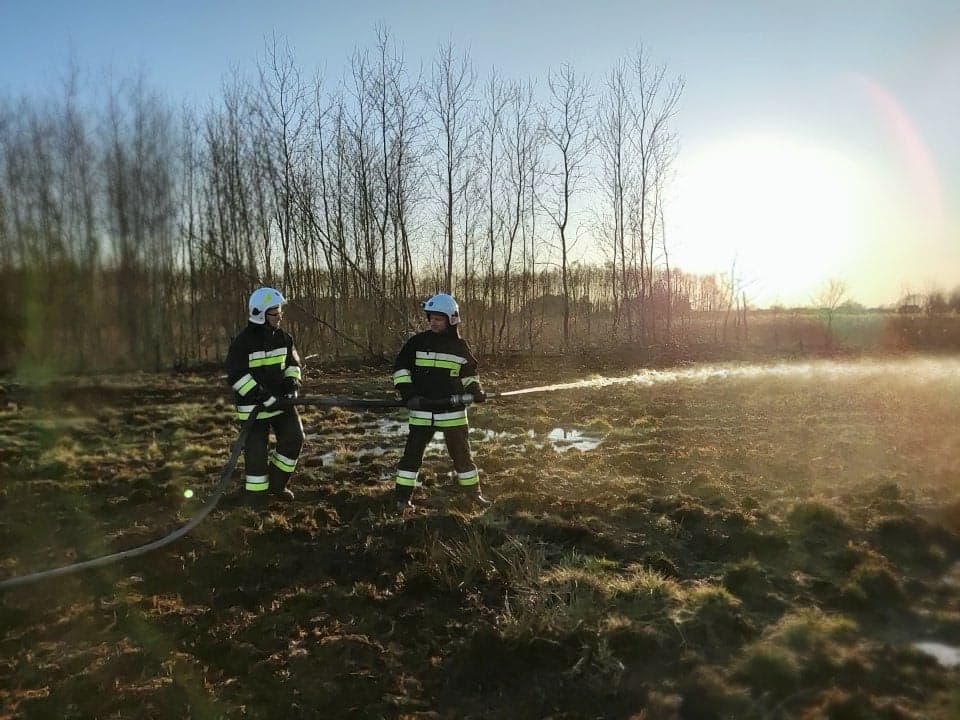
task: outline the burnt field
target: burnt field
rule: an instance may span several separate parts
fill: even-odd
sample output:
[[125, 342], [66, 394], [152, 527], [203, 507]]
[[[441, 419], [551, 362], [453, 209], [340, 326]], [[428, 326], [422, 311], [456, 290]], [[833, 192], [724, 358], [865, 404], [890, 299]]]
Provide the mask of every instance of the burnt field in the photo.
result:
[[[293, 483], [297, 501], [256, 510], [239, 503], [240, 477], [209, 516], [187, 536], [152, 553], [97, 569], [0, 591], [0, 718], [909, 718], [946, 720], [960, 715], [960, 360], [919, 358], [862, 362], [692, 366], [488, 402], [470, 411], [474, 454], [492, 507], [481, 513], [463, 508], [445, 474], [451, 468], [439, 442], [428, 449], [418, 512], [398, 517], [392, 502], [392, 469], [402, 450], [404, 413], [311, 408], [302, 411], [308, 440]], [[220, 378], [213, 375], [142, 375], [1, 386], [0, 400], [0, 581], [136, 547], [170, 533], [196, 514], [212, 490], [237, 432]], [[311, 395], [382, 396], [389, 393], [386, 368], [380, 374], [310, 375], [304, 392]], [[483, 373], [488, 391], [581, 380], [588, 376], [524, 371]]]

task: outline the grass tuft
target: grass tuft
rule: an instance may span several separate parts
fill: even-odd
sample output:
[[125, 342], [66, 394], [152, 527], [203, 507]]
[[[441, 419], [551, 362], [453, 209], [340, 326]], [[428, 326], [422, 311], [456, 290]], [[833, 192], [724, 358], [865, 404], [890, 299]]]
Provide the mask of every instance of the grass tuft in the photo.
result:
[[734, 667], [733, 677], [751, 688], [752, 692], [755, 696], [766, 695], [777, 702], [795, 692], [801, 681], [801, 671], [795, 654], [786, 648], [768, 643], [757, 643], [747, 649]]

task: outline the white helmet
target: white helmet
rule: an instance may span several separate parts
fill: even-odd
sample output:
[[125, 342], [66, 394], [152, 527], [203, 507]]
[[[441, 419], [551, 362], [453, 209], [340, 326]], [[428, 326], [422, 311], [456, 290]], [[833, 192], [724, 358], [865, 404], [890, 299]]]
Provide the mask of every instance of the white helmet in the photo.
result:
[[284, 298], [278, 290], [270, 287], [263, 287], [254, 291], [251, 295], [248, 302], [249, 320], [256, 324], [264, 324], [265, 320], [264, 312], [270, 308], [279, 306], [284, 302]]
[[457, 303], [451, 295], [444, 293], [438, 293], [422, 303], [422, 309], [428, 313], [441, 313], [447, 316], [451, 326], [457, 325], [460, 321], [459, 308]]

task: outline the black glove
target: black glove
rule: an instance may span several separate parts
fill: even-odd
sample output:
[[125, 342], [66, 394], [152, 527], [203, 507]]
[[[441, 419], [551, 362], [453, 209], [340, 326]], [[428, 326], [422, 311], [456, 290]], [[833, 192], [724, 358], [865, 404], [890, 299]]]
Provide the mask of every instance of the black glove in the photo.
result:
[[406, 401], [406, 405], [408, 409], [413, 410], [418, 410], [422, 409], [423, 398], [420, 396], [413, 396]]
[[485, 402], [487, 398], [486, 394], [482, 388], [478, 386], [471, 390], [470, 393], [473, 397], [473, 403], [481, 403]]
[[283, 386], [284, 398], [290, 400], [297, 399], [301, 385], [300, 381], [297, 378], [289, 377], [284, 379]]

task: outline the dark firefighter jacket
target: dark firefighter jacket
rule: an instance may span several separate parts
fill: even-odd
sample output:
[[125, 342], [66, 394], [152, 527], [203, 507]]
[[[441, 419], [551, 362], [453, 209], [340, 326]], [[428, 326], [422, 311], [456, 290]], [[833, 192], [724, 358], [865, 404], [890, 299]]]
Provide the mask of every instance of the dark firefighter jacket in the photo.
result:
[[[273, 329], [266, 322], [262, 325], [250, 322], [231, 342], [226, 361], [228, 380], [234, 391], [238, 419], [245, 420], [258, 403], [271, 397], [280, 398], [299, 384], [301, 377], [301, 361], [290, 334], [280, 328]], [[264, 409], [257, 414], [257, 419], [265, 419], [279, 415], [284, 411]]]
[[[435, 333], [428, 330], [412, 337], [404, 345], [397, 357], [394, 365], [393, 382], [404, 401], [416, 396], [437, 400], [480, 389], [477, 361], [465, 341], [455, 333]], [[410, 411], [409, 424], [439, 427], [451, 427], [467, 424], [466, 409], [461, 409], [448, 412]]]

